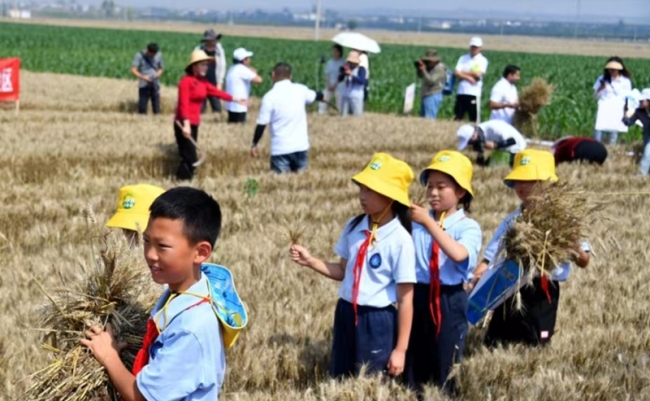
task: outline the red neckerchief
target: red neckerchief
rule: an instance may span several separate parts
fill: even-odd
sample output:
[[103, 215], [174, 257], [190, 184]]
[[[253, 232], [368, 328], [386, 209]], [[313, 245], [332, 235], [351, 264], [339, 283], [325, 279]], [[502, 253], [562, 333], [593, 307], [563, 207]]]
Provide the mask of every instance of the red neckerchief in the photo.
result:
[[366, 235], [366, 239], [361, 245], [358, 252], [353, 272], [354, 279], [352, 291], [352, 300], [353, 308], [355, 316], [355, 327], [358, 323], [358, 317], [357, 312], [358, 308], [357, 303], [359, 292], [360, 283], [363, 266], [366, 258], [368, 248], [372, 239], [371, 236], [371, 232], [367, 230], [364, 230], [364, 234]]

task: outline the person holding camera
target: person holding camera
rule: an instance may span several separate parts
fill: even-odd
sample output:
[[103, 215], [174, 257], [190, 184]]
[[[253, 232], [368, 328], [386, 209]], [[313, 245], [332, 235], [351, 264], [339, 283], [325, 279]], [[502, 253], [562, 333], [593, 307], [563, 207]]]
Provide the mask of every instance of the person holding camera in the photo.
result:
[[[326, 64], [324, 73], [325, 77], [326, 87], [324, 92], [325, 100], [329, 102], [335, 99], [335, 103], [338, 110], [341, 110], [341, 85], [339, 85], [339, 74], [345, 62], [343, 58], [343, 49], [341, 45], [335, 44], [332, 47], [332, 57]], [[327, 113], [328, 105], [324, 102], [320, 102], [318, 110], [319, 114], [323, 114]]]
[[367, 78], [366, 68], [360, 65], [361, 61], [359, 52], [353, 50], [349, 52], [346, 62], [340, 70], [339, 81], [343, 85], [343, 89], [341, 115], [344, 117], [350, 114], [354, 116], [359, 116], [363, 115], [364, 107], [364, 95]]
[[164, 69], [162, 55], [156, 43], [149, 43], [146, 49], [135, 54], [130, 71], [132, 75], [138, 78], [139, 93], [138, 110], [138, 114], [147, 114], [147, 105], [151, 99], [153, 114], [160, 114], [160, 84], [159, 79], [162, 74]]
[[483, 82], [483, 75], [487, 72], [488, 64], [488, 60], [481, 53], [483, 42], [480, 37], [473, 37], [470, 42], [470, 52], [460, 57], [455, 68], [455, 75], [460, 80], [457, 90], [457, 94], [454, 111], [456, 121], [461, 121], [467, 113], [471, 123], [477, 121]]
[[443, 100], [443, 96], [442, 91], [446, 82], [446, 68], [436, 50], [431, 49], [426, 52], [424, 57], [415, 61], [414, 65], [417, 70], [417, 75], [421, 80], [421, 100], [420, 117], [427, 119], [436, 119], [439, 110]]
[[[631, 74], [626, 68], [622, 59], [615, 56], [608, 59], [602, 74], [596, 81], [593, 87], [595, 97], [598, 102], [598, 114], [603, 113], [621, 113], [621, 118], [623, 118], [622, 112], [618, 107], [622, 106], [625, 98], [632, 90]], [[602, 142], [606, 130], [609, 135], [609, 145], [616, 145], [619, 132], [614, 129], [604, 129], [598, 125], [598, 117], [593, 136], [597, 141]], [[623, 126], [624, 132], [627, 132], [627, 128]]]

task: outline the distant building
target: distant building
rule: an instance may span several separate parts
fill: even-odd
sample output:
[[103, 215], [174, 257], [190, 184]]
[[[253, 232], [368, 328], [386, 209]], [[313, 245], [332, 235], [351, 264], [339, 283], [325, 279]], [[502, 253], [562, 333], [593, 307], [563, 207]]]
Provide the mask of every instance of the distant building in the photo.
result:
[[25, 10], [11, 9], [13, 10], [9, 10], [8, 14], [9, 18], [20, 19], [31, 19], [31, 11], [29, 10]]

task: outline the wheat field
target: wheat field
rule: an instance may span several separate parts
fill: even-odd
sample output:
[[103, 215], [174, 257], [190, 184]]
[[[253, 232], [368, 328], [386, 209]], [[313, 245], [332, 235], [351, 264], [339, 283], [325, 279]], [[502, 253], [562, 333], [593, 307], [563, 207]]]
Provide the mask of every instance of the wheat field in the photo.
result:
[[[227, 356], [228, 372], [220, 400], [243, 401], [301, 400], [310, 401], [411, 400], [416, 399], [396, 383], [361, 377], [340, 383], [326, 378], [337, 284], [288, 261], [289, 229], [306, 228], [301, 242], [322, 258], [333, 258], [333, 247], [347, 219], [360, 211], [351, 175], [363, 167], [375, 151], [385, 151], [408, 162], [417, 174], [438, 150], [454, 147], [457, 123], [424, 121], [416, 118], [366, 114], [361, 120], [309, 115], [311, 144], [309, 171], [301, 175], [275, 176], [268, 172], [268, 132], [260, 159], [251, 159], [248, 150], [254, 126], [231, 127], [205, 116], [198, 139], [209, 153], [193, 184], [211, 193], [223, 207], [224, 227], [212, 260], [233, 270], [239, 292], [250, 310], [250, 324]], [[0, 317], [0, 400], [17, 400], [30, 384], [29, 375], [47, 364], [48, 354], [41, 349], [41, 334], [37, 331], [38, 307], [46, 302], [33, 278], [47, 288], [58, 285], [58, 277], [72, 277], [92, 255], [83, 210], [90, 203], [100, 223], [106, 221], [116, 207], [118, 190], [124, 184], [149, 183], [168, 188], [176, 185], [169, 179], [177, 164], [171, 115], [141, 117], [125, 112], [137, 93], [133, 82], [24, 72], [23, 77], [23, 109], [18, 116], [9, 110], [0, 111]], [[650, 223], [647, 217], [650, 183], [637, 175], [633, 159], [624, 155], [624, 149], [610, 149], [611, 157], [603, 167], [561, 165], [558, 174], [611, 201], [601, 222], [593, 226], [590, 239], [595, 252], [588, 270], [575, 271], [562, 289], [557, 332], [550, 347], [543, 350], [518, 348], [489, 352], [480, 345], [481, 328], [471, 328], [465, 361], [456, 369], [462, 400], [590, 400], [597, 401], [650, 399], [650, 315], [647, 298], [650, 288], [647, 245]], [[476, 169], [473, 183], [476, 194], [472, 215], [481, 225], [486, 243], [501, 219], [518, 205], [516, 197], [501, 181], [508, 168]], [[245, 183], [252, 178], [260, 183], [258, 194], [246, 194]], [[173, 109], [174, 91], [164, 87], [165, 110]], [[428, 392], [429, 400], [447, 400], [432, 387]]]

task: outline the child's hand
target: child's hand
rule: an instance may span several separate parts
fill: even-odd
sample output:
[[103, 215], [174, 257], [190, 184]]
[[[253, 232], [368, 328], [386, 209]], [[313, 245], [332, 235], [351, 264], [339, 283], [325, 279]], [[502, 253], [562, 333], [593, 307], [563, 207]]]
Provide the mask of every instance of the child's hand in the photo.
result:
[[412, 203], [411, 208], [411, 217], [413, 222], [423, 225], [425, 225], [425, 223], [431, 219], [431, 218], [427, 209], [421, 206]]
[[396, 377], [400, 376], [403, 373], [405, 364], [405, 352], [395, 349], [391, 354], [387, 367], [388, 367], [388, 372], [391, 376]]
[[126, 343], [117, 343], [117, 342], [113, 334], [111, 326], [109, 322], [106, 326], [106, 330], [104, 331], [98, 326], [94, 326], [84, 334], [90, 339], [84, 339], [80, 341], [81, 344], [89, 348], [96, 359], [102, 366], [106, 366], [107, 362], [112, 358], [119, 358], [119, 353], [128, 346]]
[[312, 256], [307, 249], [299, 245], [291, 245], [290, 252], [291, 258], [294, 262], [303, 266], [310, 267], [311, 263]]

